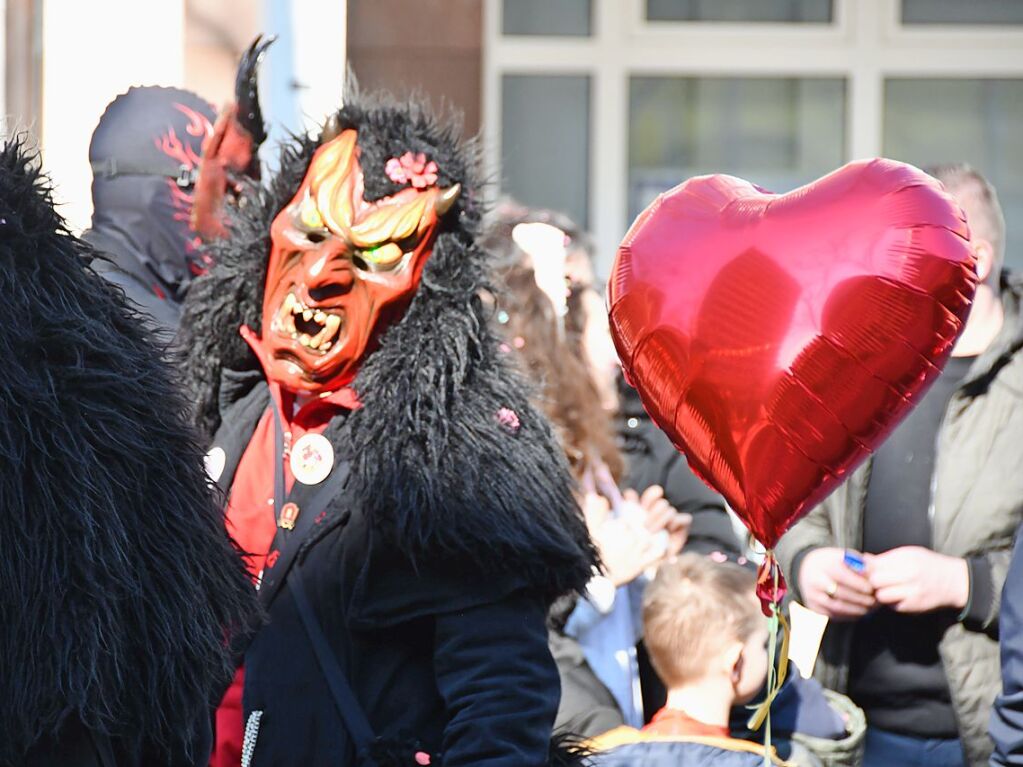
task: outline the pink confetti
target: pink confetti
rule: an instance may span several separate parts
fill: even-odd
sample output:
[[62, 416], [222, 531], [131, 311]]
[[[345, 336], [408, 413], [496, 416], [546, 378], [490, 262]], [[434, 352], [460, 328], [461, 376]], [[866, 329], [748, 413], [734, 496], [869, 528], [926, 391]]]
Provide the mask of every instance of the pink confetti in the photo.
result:
[[414, 757], [417, 764], [425, 767], [426, 766], [431, 764], [431, 758], [429, 754], [425, 752], [420, 751], [415, 753]]
[[506, 407], [502, 407], [497, 412], [496, 417], [498, 422], [512, 433], [517, 433], [521, 427], [521, 423], [519, 418], [515, 411]]

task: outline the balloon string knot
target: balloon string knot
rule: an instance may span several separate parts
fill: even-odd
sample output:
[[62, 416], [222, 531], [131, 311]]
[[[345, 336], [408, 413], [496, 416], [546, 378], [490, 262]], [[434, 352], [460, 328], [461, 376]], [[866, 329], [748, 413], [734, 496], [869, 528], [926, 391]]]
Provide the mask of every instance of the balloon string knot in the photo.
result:
[[766, 617], [771, 618], [779, 608], [787, 592], [787, 585], [779, 563], [776, 558], [773, 549], [767, 551], [765, 558], [759, 567], [757, 579], [756, 592], [761, 604], [762, 611]]

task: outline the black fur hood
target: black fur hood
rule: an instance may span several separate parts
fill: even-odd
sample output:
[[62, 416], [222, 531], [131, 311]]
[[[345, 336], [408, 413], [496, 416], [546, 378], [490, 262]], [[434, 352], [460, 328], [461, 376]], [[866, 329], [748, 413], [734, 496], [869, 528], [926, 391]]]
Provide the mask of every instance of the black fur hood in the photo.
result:
[[[353, 461], [349, 489], [379, 528], [389, 534], [414, 561], [440, 558], [487, 573], [510, 572], [522, 576], [550, 597], [583, 587], [597, 558], [573, 495], [567, 464], [544, 416], [530, 404], [530, 391], [503, 358], [480, 296], [488, 285], [488, 254], [477, 245], [482, 212], [475, 147], [460, 142], [457, 128], [437, 120], [422, 106], [351, 94], [336, 116], [341, 128], [357, 130], [368, 201], [393, 194], [402, 189], [385, 175], [386, 160], [408, 151], [421, 152], [437, 163], [440, 188], [461, 183], [462, 194], [440, 223], [434, 249], [424, 269], [421, 285], [404, 317], [384, 333], [379, 348], [366, 359], [353, 385], [363, 406], [334, 427], [329, 435], [340, 453]], [[297, 137], [282, 150], [279, 173], [266, 190], [253, 190], [243, 202], [230, 239], [211, 248], [217, 267], [194, 283], [186, 302], [180, 340], [201, 428], [211, 437], [219, 425], [222, 373], [259, 369], [257, 361], [237, 331], [242, 324], [259, 329], [271, 220], [290, 200], [302, 180], [318, 141]]]
[[231, 677], [234, 666], [228, 641], [246, 625], [256, 604], [241, 560], [223, 530], [219, 510], [203, 474], [201, 449], [186, 419], [184, 401], [152, 335], [121, 293], [96, 275], [88, 264], [97, 254], [70, 233], [53, 207], [48, 183], [16, 139], [0, 148], [0, 418], [0, 506], [4, 516], [0, 555], [0, 765], [21, 764], [26, 749], [72, 719], [118, 743], [126, 752], [153, 754], [146, 763], [160, 765], [170, 752], [187, 753], [194, 737], [208, 725], [209, 704]]

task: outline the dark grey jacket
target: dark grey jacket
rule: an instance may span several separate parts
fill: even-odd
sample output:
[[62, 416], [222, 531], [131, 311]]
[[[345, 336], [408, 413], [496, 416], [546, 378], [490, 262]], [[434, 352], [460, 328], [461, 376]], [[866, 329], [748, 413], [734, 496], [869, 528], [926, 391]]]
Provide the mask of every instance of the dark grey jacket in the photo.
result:
[[[1006, 576], [1015, 532], [1023, 517], [1023, 356], [1018, 352], [1023, 342], [1023, 318], [1020, 311], [1021, 282], [1007, 277], [1003, 282], [1004, 327], [989, 349], [976, 360], [965, 380], [950, 402], [938, 438], [932, 507], [933, 549], [943, 554], [966, 558], [970, 565], [972, 595], [963, 620], [949, 628], [939, 645], [968, 764], [986, 764], [993, 748], [988, 733], [989, 714], [1000, 685], [998, 630], [1001, 590]], [[864, 506], [871, 465], [868, 461], [849, 480], [783, 537], [777, 551], [795, 598], [800, 599], [797, 568], [805, 551], [822, 546], [861, 548]], [[829, 623], [814, 673], [827, 688], [846, 692], [853, 623]]]

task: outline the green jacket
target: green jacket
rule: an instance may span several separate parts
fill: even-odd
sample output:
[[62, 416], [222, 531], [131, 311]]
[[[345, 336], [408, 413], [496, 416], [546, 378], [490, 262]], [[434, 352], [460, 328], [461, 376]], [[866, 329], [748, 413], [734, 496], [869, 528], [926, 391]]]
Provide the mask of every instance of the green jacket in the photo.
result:
[[[1015, 532], [1023, 519], [1023, 353], [1023, 318], [1020, 310], [1022, 281], [1003, 279], [1004, 327], [989, 349], [976, 360], [965, 380], [950, 402], [938, 436], [934, 490], [931, 511], [934, 551], [968, 559], [971, 581], [970, 600], [960, 622], [948, 629], [939, 646], [968, 763], [972, 765], [987, 764], [992, 748], [987, 731], [991, 706], [1001, 686], [997, 634], [1001, 592], [1009, 562]], [[864, 506], [871, 467], [869, 462], [851, 475], [848, 481], [784, 535], [776, 550], [795, 598], [800, 600], [797, 569], [806, 551], [825, 545], [861, 549]], [[824, 686], [840, 692], [846, 692], [853, 624], [830, 621], [814, 673]]]

